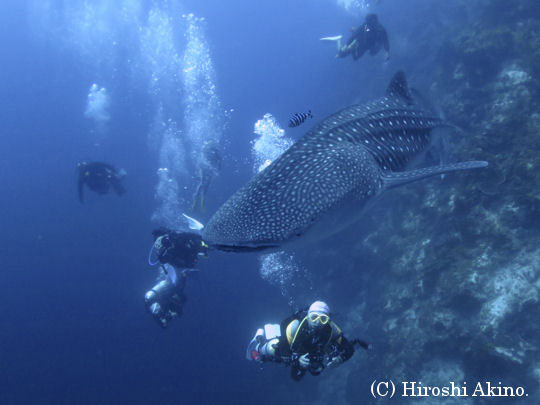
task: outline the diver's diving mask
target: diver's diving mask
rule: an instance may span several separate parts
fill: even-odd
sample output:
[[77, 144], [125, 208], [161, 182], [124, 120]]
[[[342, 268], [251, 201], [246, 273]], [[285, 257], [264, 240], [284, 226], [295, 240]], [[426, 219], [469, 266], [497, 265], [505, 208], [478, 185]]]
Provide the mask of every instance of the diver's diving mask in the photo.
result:
[[314, 312], [309, 314], [308, 315], [308, 319], [313, 323], [319, 322], [320, 323], [323, 325], [327, 324], [329, 322], [330, 318], [327, 314], [322, 314]]

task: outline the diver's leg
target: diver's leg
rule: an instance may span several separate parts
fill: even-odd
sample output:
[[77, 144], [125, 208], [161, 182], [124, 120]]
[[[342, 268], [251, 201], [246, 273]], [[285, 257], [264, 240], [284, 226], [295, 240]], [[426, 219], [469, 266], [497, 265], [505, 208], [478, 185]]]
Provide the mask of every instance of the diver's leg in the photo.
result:
[[374, 43], [369, 50], [371, 56], [374, 56], [379, 53], [382, 49], [382, 44], [378, 43]]
[[[332, 42], [332, 41], [336, 42], [336, 43], [338, 54], [339, 55], [341, 48], [342, 48], [341, 43], [342, 36], [340, 35], [337, 36], [327, 37], [320, 38], [321, 41], [328, 41]], [[340, 56], [335, 56], [338, 57]]]
[[99, 194], [102, 195], [104, 195], [108, 193], [110, 188], [108, 184], [106, 184], [102, 186], [101, 187], [94, 190], [95, 191]]
[[363, 55], [366, 51], [366, 49], [360, 49], [360, 47], [355, 47], [353, 54], [353, 60], [357, 60], [361, 57], [363, 56]]
[[126, 191], [122, 184], [120, 180], [116, 178], [111, 178], [110, 181], [110, 183], [118, 196], [119, 196], [123, 195]]
[[347, 56], [347, 51], [346, 53], [347, 46], [342, 47], [341, 44], [341, 40], [338, 40], [337, 43], [337, 51], [336, 58], [342, 58]]
[[181, 292], [177, 294], [176, 294], [171, 297], [170, 304], [170, 310], [176, 314], [176, 316], [180, 316], [182, 315], [184, 306], [187, 300], [185, 295]]
[[204, 212], [205, 208], [205, 198], [210, 185], [211, 179], [211, 177], [209, 177], [205, 179], [204, 178], [201, 184], [200, 203], [200, 207], [202, 212]]
[[358, 43], [356, 39], [349, 44], [342, 47], [338, 49], [338, 55], [335, 57], [341, 58], [345, 57], [351, 54], [354, 56], [354, 52], [357, 47]]
[[193, 197], [192, 210], [193, 211], [195, 211], [197, 207], [197, 204], [200, 198], [201, 192], [201, 184], [200, 182], [197, 186], [196, 190]]

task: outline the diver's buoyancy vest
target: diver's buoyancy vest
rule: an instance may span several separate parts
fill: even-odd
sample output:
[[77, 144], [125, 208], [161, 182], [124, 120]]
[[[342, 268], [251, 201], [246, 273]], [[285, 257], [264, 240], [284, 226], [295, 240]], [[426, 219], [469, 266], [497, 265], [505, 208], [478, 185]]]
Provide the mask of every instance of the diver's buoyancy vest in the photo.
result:
[[[294, 351], [294, 345], [297, 341], [298, 336], [303, 334], [308, 326], [306, 325], [307, 319], [305, 315], [301, 321], [297, 319], [292, 320], [286, 327], [286, 335], [287, 341], [291, 350]], [[341, 330], [332, 320], [327, 324], [330, 328], [330, 332], [325, 332], [329, 334], [328, 338], [324, 344], [324, 351], [335, 339], [338, 344], [340, 344], [342, 340], [341, 338], [342, 334]], [[294, 330], [295, 322], [298, 322], [298, 326]]]

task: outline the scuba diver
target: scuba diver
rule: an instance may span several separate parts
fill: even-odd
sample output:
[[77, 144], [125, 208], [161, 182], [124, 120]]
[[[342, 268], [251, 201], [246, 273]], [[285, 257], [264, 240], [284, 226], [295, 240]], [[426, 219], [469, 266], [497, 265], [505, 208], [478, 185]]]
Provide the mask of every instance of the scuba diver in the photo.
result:
[[168, 326], [171, 320], [181, 315], [186, 299], [184, 292], [187, 277], [189, 272], [197, 271], [195, 268], [200, 257], [207, 257], [208, 246], [197, 233], [186, 232], [178, 233], [163, 227], [153, 231], [154, 242], [148, 260], [150, 265], [160, 264], [160, 275], [157, 282], [145, 295], [145, 303], [146, 307], [158, 324], [164, 328]]
[[125, 193], [125, 189], [121, 183], [122, 179], [126, 176], [126, 172], [122, 169], [118, 171], [111, 165], [100, 162], [81, 162], [77, 164], [78, 176], [78, 194], [80, 202], [84, 204], [84, 184], [91, 190], [99, 194], [106, 194], [111, 186], [119, 197], [120, 196]]
[[146, 308], [161, 327], [166, 328], [171, 321], [182, 314], [184, 305], [186, 301], [184, 291], [186, 283], [187, 271], [178, 272], [174, 267], [168, 264], [164, 264], [157, 283], [148, 291], [146, 292], [144, 297]]
[[341, 43], [342, 36], [320, 38], [324, 41], [336, 41], [338, 52], [336, 58], [343, 58], [351, 54], [355, 61], [363, 56], [366, 51], [369, 51], [372, 56], [376, 55], [383, 47], [386, 51], [385, 60], [389, 60], [389, 49], [390, 49], [387, 32], [383, 26], [378, 22], [378, 18], [376, 14], [368, 14], [363, 24], [356, 28], [351, 28], [351, 34], [347, 42], [343, 47]]
[[222, 157], [219, 149], [217, 143], [213, 141], [210, 141], [203, 144], [201, 156], [198, 163], [198, 168], [199, 182], [193, 197], [193, 201], [192, 210], [196, 210], [198, 205], [200, 205], [200, 210], [204, 211], [205, 196], [212, 180], [218, 173], [221, 167]]
[[278, 324], [267, 324], [262, 328], [258, 330], [248, 346], [246, 354], [247, 359], [259, 362], [265, 362], [269, 361], [282, 362], [291, 367], [291, 377], [298, 382], [308, 370], [314, 376], [318, 375], [326, 368], [333, 368], [350, 359], [354, 353], [354, 346], [358, 345], [366, 349], [372, 348], [370, 344], [359, 339], [350, 341], [345, 338], [341, 330], [330, 318], [330, 310], [328, 305], [321, 301], [315, 301], [307, 311], [300, 311]]
[[201, 236], [197, 233], [191, 232], [184, 232], [178, 233], [164, 227], [160, 227], [152, 232], [154, 239], [154, 244], [152, 248], [149, 260], [152, 265], [159, 263], [164, 264], [170, 264], [176, 268], [191, 269], [195, 269], [199, 257], [207, 257], [209, 246], [203, 241]]

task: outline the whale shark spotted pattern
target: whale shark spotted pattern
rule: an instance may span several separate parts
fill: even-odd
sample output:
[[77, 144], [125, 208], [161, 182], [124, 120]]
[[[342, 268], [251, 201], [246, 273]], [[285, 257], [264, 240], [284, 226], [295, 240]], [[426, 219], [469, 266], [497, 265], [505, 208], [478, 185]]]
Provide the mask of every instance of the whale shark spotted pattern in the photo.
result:
[[431, 130], [445, 124], [440, 118], [416, 105], [407, 86], [405, 75], [399, 71], [393, 78], [384, 97], [373, 102], [350, 106], [328, 117], [314, 127], [269, 166], [233, 195], [212, 217], [203, 231], [203, 239], [218, 249], [233, 251], [247, 251], [277, 248], [301, 238], [307, 233], [334, 233], [358, 219], [364, 206], [384, 190], [437, 174], [453, 171], [485, 167], [487, 162], [475, 161], [404, 171], [408, 163], [429, 147]]

